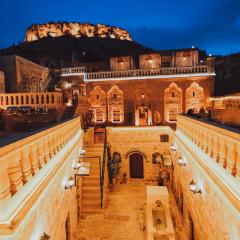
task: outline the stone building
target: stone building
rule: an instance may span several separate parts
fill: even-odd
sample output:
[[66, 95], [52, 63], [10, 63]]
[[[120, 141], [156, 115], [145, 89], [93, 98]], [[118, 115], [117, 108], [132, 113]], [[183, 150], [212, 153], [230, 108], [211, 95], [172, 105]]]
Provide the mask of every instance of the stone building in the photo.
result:
[[5, 76], [5, 84], [6, 92], [10, 92], [14, 93], [19, 92], [39, 92], [49, 76], [49, 69], [45, 67], [39, 65], [21, 57], [14, 55], [10, 56], [0, 56], [0, 70], [4, 72]]
[[0, 93], [5, 93], [5, 78], [4, 73], [0, 71]]

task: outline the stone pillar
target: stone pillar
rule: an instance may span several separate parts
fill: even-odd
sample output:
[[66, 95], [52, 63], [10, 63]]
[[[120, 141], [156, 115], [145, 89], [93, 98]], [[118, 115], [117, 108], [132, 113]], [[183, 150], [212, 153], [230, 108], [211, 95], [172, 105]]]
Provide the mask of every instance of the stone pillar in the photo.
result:
[[217, 138], [213, 140], [213, 159], [217, 162], [219, 162], [219, 142]]
[[21, 152], [21, 158], [20, 162], [22, 170], [22, 174], [23, 182], [24, 183], [28, 182], [29, 180], [32, 176], [32, 172], [30, 156], [30, 150], [29, 146], [24, 148], [23, 148]]
[[48, 142], [48, 138], [45, 138], [44, 141], [44, 155], [45, 163], [46, 163], [50, 160], [49, 147]]
[[10, 156], [12, 157], [6, 160], [9, 161], [8, 168], [8, 173], [10, 181], [11, 191], [12, 194], [15, 194], [23, 185], [23, 175], [20, 163], [20, 158], [22, 157], [17, 154], [16, 156]]
[[231, 174], [235, 176], [236, 175], [236, 171], [237, 157], [237, 151], [236, 147], [233, 143], [229, 142], [228, 145], [228, 149], [227, 158], [226, 162], [227, 162], [226, 166], [226, 170], [231, 173]]
[[38, 172], [39, 168], [38, 156], [37, 152], [37, 148], [36, 144], [37, 144], [35, 141], [34, 146], [33, 144], [30, 148], [30, 159], [31, 163], [32, 175], [34, 175]]
[[44, 155], [44, 141], [40, 140], [42, 141], [40, 141], [37, 143], [36, 144], [37, 146], [36, 147], [38, 162], [39, 169], [40, 169], [44, 166], [45, 162]]
[[11, 197], [11, 193], [10, 182], [8, 172], [8, 161], [3, 161], [1, 162], [0, 175], [0, 200], [5, 199], [7, 199]]
[[226, 144], [224, 140], [223, 139], [220, 143], [219, 154], [219, 164], [224, 167], [226, 167], [226, 162], [227, 152], [227, 148]]
[[238, 144], [236, 154], [236, 176], [239, 180], [240, 178], [240, 147]]

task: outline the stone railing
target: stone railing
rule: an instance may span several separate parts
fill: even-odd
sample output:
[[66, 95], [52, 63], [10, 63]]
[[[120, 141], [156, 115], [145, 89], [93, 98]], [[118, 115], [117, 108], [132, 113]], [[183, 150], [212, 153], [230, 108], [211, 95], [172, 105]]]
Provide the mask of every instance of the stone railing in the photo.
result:
[[70, 150], [77, 144], [81, 135], [80, 121], [79, 117], [71, 120], [32, 135], [0, 148], [0, 212], [5, 214], [0, 214], [0, 234], [13, 229], [19, 222], [30, 208], [29, 206], [33, 204], [37, 199], [35, 194], [39, 195], [39, 190], [46, 178], [48, 178], [59, 168], [59, 164], [65, 159], [64, 156], [68, 156]]
[[189, 117], [181, 115], [178, 115], [177, 120], [177, 131], [181, 132], [185, 136], [194, 144], [201, 150], [205, 153], [215, 162], [236, 178], [240, 179], [240, 134], [218, 126]]
[[58, 69], [58, 74], [61, 76], [70, 76], [79, 75], [83, 75], [85, 72], [85, 67], [73, 67], [71, 68], [63, 68], [59, 70]]
[[63, 106], [63, 98], [62, 93], [58, 92], [36, 92], [34, 93], [10, 93], [0, 94], [0, 109], [6, 110], [8, 106], [9, 107], [15, 106], [18, 107], [24, 106], [37, 107], [47, 107], [51, 108], [55, 107], [59, 107]]
[[207, 66], [204, 66], [200, 65], [202, 66], [181, 67], [164, 68], [150, 69], [138, 69], [134, 70], [116, 71], [95, 72], [89, 73], [85, 73], [84, 76], [84, 80], [104, 79], [119, 78], [129, 78], [133, 77], [134, 78], [139, 77], [143, 77], [167, 75], [173, 75], [188, 74], [209, 73], [215, 73], [211, 71], [210, 72]]

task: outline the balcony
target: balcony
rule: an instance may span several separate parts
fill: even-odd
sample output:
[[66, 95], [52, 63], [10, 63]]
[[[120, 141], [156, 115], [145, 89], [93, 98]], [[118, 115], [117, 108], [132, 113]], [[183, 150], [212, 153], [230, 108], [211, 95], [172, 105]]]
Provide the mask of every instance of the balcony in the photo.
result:
[[56, 71], [58, 75], [59, 74], [61, 76], [79, 76], [84, 75], [85, 71], [85, 67], [74, 67], [70, 68], [63, 68]]
[[36, 133], [0, 148], [0, 163], [1, 167], [0, 172], [0, 212], [5, 214], [0, 214], [0, 236], [5, 235], [13, 234], [28, 212], [38, 199], [40, 195], [47, 187], [49, 182], [58, 174], [60, 167], [69, 177], [72, 173], [72, 169], [73, 153], [77, 157], [79, 142], [82, 136], [82, 131], [80, 127], [80, 118], [76, 118], [71, 120]]
[[141, 78], [139, 79], [159, 78], [174, 77], [181, 76], [185, 77], [186, 76], [194, 76], [211, 75], [215, 75], [214, 71], [210, 71], [208, 67], [206, 66], [192, 66], [190, 67], [176, 67], [168, 68], [146, 69], [138, 69], [134, 70], [118, 71], [94, 72], [96, 73], [85, 73], [84, 78], [85, 82], [90, 82], [96, 80], [102, 80], [118, 78], [122, 79]]
[[205, 121], [200, 120], [196, 118], [181, 115], [177, 115], [177, 128], [175, 141], [177, 148], [177, 152], [179, 152], [181, 156], [187, 155], [192, 157], [193, 161], [199, 172], [203, 169], [203, 170], [219, 187], [224, 193], [236, 209], [240, 210], [240, 191], [239, 187], [240, 181], [240, 133], [232, 131], [226, 128], [220, 127], [215, 124], [211, 124]]

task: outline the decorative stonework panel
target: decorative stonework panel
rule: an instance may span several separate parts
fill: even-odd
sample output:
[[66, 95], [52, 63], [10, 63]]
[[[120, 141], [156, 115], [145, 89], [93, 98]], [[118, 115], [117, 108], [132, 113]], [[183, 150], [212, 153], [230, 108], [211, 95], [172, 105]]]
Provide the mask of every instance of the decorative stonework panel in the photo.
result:
[[178, 87], [176, 83], [171, 83], [167, 89], [165, 89], [164, 94], [164, 109], [165, 121], [168, 122], [172, 122], [176, 121], [176, 116], [178, 113], [182, 113], [182, 89]]
[[90, 94], [90, 104], [93, 111], [94, 117], [93, 121], [97, 123], [105, 122], [106, 120], [106, 94], [102, 89], [100, 86], [96, 86], [92, 92]]
[[203, 101], [204, 99], [204, 91], [202, 87], [200, 87], [198, 83], [194, 82], [190, 85], [190, 87], [186, 89], [186, 113], [189, 109], [193, 109], [195, 113], [196, 112], [199, 112], [200, 109], [204, 107]]
[[124, 121], [124, 102], [123, 93], [119, 88], [118, 86], [113, 86], [110, 91], [109, 90], [107, 94], [108, 112], [108, 121], [112, 123], [123, 123]]

